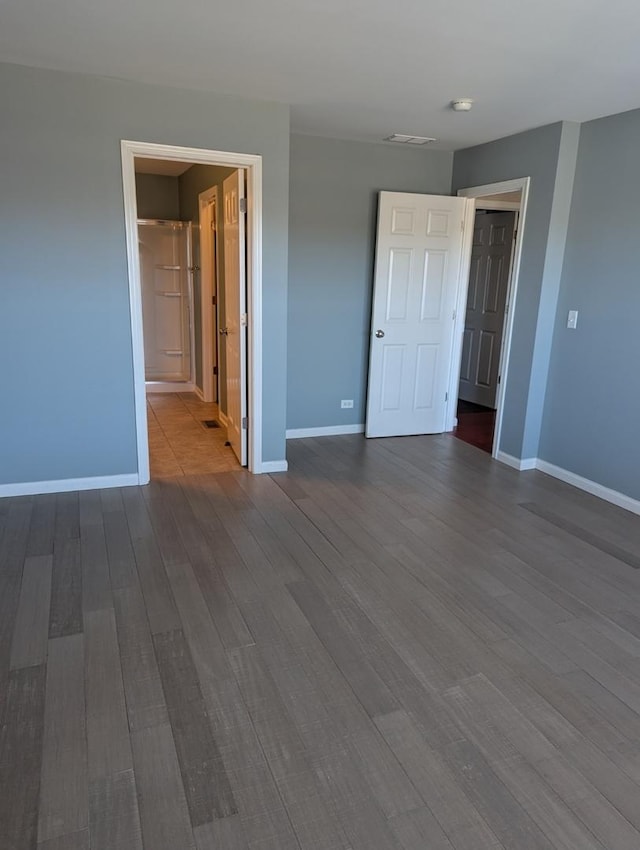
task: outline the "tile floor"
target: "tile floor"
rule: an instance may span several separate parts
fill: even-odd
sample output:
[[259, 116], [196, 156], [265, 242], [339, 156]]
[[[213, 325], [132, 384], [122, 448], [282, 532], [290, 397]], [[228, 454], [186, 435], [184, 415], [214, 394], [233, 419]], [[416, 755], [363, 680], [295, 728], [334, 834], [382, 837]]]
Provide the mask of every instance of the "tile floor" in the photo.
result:
[[237, 470], [240, 466], [230, 446], [225, 446], [226, 431], [224, 427], [209, 429], [203, 425], [203, 420], [219, 419], [218, 404], [201, 402], [194, 393], [147, 393], [147, 402], [151, 479]]

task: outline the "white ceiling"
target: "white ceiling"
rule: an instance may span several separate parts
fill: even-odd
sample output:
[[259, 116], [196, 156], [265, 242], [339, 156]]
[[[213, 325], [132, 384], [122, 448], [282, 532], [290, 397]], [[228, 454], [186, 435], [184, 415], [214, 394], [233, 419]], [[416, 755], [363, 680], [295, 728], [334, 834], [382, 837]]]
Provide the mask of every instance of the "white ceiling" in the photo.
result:
[[[438, 137], [437, 148], [455, 149], [559, 120], [582, 121], [640, 106], [640, 2], [630, 0], [396, 0], [135, 0], [0, 0], [0, 60], [48, 68], [98, 74], [167, 85], [208, 90], [291, 104], [292, 130], [303, 133], [376, 141], [394, 132]], [[471, 113], [452, 113], [447, 104], [456, 97], [472, 97], [477, 101]]]
[[176, 177], [180, 176], [192, 167], [192, 163], [179, 162], [167, 160], [150, 159], [138, 157], [134, 158], [135, 173], [148, 174]]

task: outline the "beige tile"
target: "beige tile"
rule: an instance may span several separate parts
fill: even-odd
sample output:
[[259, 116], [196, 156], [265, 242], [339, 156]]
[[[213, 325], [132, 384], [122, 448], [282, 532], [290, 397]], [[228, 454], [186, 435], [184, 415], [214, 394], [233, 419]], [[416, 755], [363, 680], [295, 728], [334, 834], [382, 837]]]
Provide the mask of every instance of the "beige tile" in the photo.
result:
[[149, 394], [147, 400], [151, 478], [169, 478], [187, 475], [212, 474], [237, 470], [239, 465], [230, 447], [226, 445], [226, 428], [208, 429], [202, 424], [204, 419], [219, 419], [218, 404], [204, 403], [193, 393]]

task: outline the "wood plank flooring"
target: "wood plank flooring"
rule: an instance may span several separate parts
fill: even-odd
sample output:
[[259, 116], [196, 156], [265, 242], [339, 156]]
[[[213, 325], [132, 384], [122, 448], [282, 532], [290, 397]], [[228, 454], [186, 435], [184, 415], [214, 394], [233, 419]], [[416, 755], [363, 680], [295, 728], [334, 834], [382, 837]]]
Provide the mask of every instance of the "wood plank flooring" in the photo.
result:
[[0, 502], [0, 850], [552, 850], [639, 850], [640, 826], [640, 519], [536, 472], [519, 474], [449, 436], [376, 440], [349, 436], [289, 442], [290, 473], [255, 478], [240, 470], [165, 478], [142, 488], [9, 499]]

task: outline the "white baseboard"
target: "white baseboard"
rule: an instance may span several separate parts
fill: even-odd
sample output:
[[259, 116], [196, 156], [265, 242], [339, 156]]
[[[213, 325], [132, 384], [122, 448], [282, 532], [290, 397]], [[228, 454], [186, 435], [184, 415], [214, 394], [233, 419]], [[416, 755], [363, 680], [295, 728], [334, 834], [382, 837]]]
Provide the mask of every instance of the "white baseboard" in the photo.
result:
[[193, 390], [199, 399], [200, 400], [204, 402], [205, 400], [204, 393], [202, 389], [196, 384]]
[[165, 382], [160, 381], [156, 382], [145, 382], [145, 389], [147, 393], [171, 393], [192, 392], [196, 392], [196, 385], [192, 382]]
[[640, 515], [640, 501], [620, 492], [606, 487], [598, 483], [540, 459], [536, 460], [536, 468], [540, 471], [578, 488], [635, 514]]
[[278, 461], [270, 461], [262, 462], [259, 472], [263, 474], [268, 474], [272, 473], [285, 472], [288, 470], [288, 462], [285, 460], [280, 460]]
[[520, 459], [501, 451], [498, 451], [495, 459], [519, 471], [531, 470], [536, 468], [537, 460], [536, 458], [530, 458]]
[[357, 424], [353, 425], [341, 425], [317, 427], [313, 428], [287, 429], [286, 434], [286, 439], [297, 439], [302, 438], [364, 433], [365, 428], [364, 424]]
[[67, 479], [9, 484], [0, 484], [0, 497], [21, 496], [109, 488], [135, 486], [139, 485], [139, 478], [137, 474], [122, 474], [124, 475], [103, 476], [73, 479]]
[[612, 489], [565, 469], [538, 458], [530, 458], [520, 459], [500, 451], [496, 455], [497, 460], [519, 471], [536, 469], [553, 477], [635, 514], [640, 515], [640, 501], [618, 491]]
[[228, 418], [224, 412], [222, 412], [219, 408], [218, 414], [218, 418], [219, 420], [221, 425], [226, 428], [227, 427], [229, 422]]

